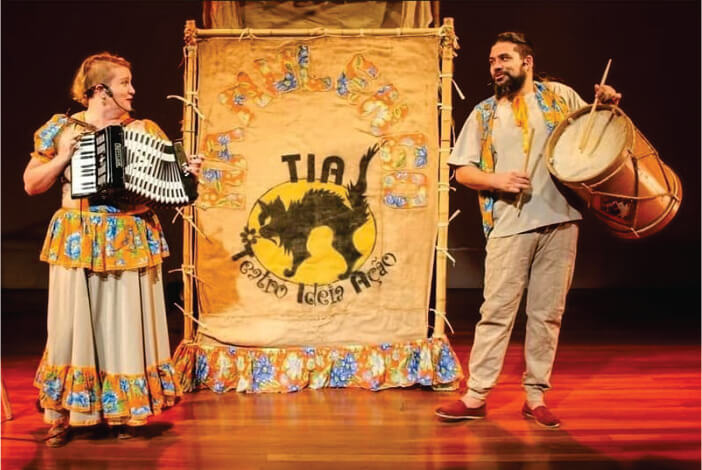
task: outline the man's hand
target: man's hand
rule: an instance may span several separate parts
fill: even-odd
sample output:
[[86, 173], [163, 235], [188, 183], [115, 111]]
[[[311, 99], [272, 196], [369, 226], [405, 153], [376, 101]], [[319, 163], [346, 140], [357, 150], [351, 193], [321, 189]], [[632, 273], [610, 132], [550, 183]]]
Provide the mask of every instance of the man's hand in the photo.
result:
[[595, 84], [594, 87], [595, 91], [595, 95], [601, 103], [618, 105], [622, 97], [621, 93], [617, 93], [615, 89], [608, 85], [603, 85], [601, 88], [599, 84]]
[[492, 174], [492, 180], [491, 184], [496, 190], [513, 193], [518, 193], [521, 191], [530, 187], [530, 182], [527, 173], [520, 171], [510, 171], [508, 172]]
[[517, 193], [530, 187], [530, 182], [527, 173], [520, 171], [513, 171], [497, 173], [489, 173], [485, 172], [473, 165], [469, 164], [457, 168], [456, 173], [456, 181], [469, 188], [479, 191], [500, 191], [513, 193]]

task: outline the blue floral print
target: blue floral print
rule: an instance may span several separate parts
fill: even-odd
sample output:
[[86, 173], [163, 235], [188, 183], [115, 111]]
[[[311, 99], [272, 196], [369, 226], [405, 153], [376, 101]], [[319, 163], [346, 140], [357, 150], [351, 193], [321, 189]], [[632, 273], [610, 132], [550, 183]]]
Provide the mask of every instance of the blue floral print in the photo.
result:
[[198, 354], [196, 361], [195, 372], [195, 376], [198, 382], [203, 383], [207, 378], [209, 371], [209, 366], [207, 360], [206, 354]]
[[253, 384], [254, 390], [257, 390], [262, 383], [268, 382], [273, 378], [275, 369], [267, 356], [261, 356], [254, 361], [253, 370]]
[[116, 394], [112, 391], [107, 391], [102, 393], [102, 405], [105, 413], [114, 413], [118, 412], [118, 398]]
[[81, 236], [80, 232], [75, 232], [67, 237], [65, 245], [65, 253], [69, 258], [73, 260], [77, 260], [80, 256], [81, 250], [80, 244], [81, 240]]
[[352, 353], [348, 352], [340, 362], [335, 363], [331, 370], [330, 385], [333, 387], [345, 387], [353, 377], [358, 367], [355, 359]]

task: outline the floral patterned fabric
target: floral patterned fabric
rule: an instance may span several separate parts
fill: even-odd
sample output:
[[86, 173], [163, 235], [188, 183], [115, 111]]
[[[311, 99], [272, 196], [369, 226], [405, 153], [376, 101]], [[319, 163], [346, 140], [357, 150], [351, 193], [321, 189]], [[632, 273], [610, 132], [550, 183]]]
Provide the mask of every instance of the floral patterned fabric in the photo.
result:
[[[170, 253], [160, 224], [155, 214], [149, 211], [136, 215], [130, 214], [137, 206], [120, 205], [120, 209], [107, 205], [91, 206], [89, 210], [60, 209], [54, 215], [49, 227], [41, 253], [40, 260], [70, 268], [85, 268], [96, 272], [115, 271], [150, 267], [160, 264]], [[56, 114], [34, 133], [34, 151], [30, 156], [46, 163], [57, 155], [57, 138], [67, 126], [76, 126], [65, 114]], [[126, 118], [124, 125], [142, 125], [146, 132], [159, 138], [168, 138], [157, 124], [149, 120], [136, 121]], [[85, 111], [74, 114], [73, 118], [80, 121], [85, 121]], [[82, 200], [81, 208], [87, 206], [86, 200]]]
[[[66, 126], [76, 126], [71, 122], [66, 114], [55, 114], [34, 133], [34, 150], [30, 156], [46, 162], [54, 158], [57, 154], [56, 139]], [[154, 121], [146, 119], [137, 121], [129, 118], [122, 122], [124, 126], [133, 123], [140, 123], [144, 126], [144, 131], [161, 139], [167, 140], [167, 136]], [[72, 115], [74, 119], [85, 122], [85, 110]]]
[[146, 375], [113, 374], [93, 368], [64, 365], [60, 366], [52, 365], [46, 361], [46, 352], [35, 375], [34, 386], [40, 390], [39, 396], [42, 407], [46, 409], [76, 411], [86, 413], [100, 412], [109, 425], [119, 424], [144, 425], [148, 416], [160, 414], [164, 408], [174, 405], [176, 398], [182, 395], [179, 384], [175, 379], [173, 367], [171, 361], [164, 362], [146, 369]]
[[[104, 421], [111, 425], [126, 424], [136, 426], [145, 424], [148, 416], [159, 414], [165, 408], [173, 405], [181, 392], [170, 357], [160, 265], [169, 252], [158, 217], [145, 207], [130, 204], [89, 206], [86, 198], [78, 204], [71, 200], [64, 183], [64, 207], [54, 213], [39, 259], [50, 263], [47, 321], [48, 335], [45, 353], [35, 376], [34, 384], [38, 389], [45, 422], [54, 424], [60, 422], [75, 426], [92, 425]], [[33, 158], [46, 162], [57, 156], [56, 146], [62, 131], [77, 124], [64, 115], [55, 115], [35, 133]], [[135, 121], [127, 118], [121, 123], [126, 126], [142, 127], [146, 132], [161, 138], [166, 136], [153, 121]], [[85, 112], [73, 116], [75, 120], [85, 121]]]
[[63, 114], [55, 114], [40, 128], [34, 133], [34, 151], [30, 157], [37, 158], [43, 162], [47, 162], [56, 156], [57, 150], [55, 146], [55, 140], [64, 127], [68, 122], [67, 116]]
[[91, 206], [89, 212], [67, 209], [60, 209], [54, 214], [48, 230], [40, 256], [42, 261], [70, 268], [84, 268], [99, 272], [134, 269], [159, 265], [170, 253], [160, 224], [155, 214], [150, 211], [137, 215], [130, 215], [119, 212], [110, 206]]
[[463, 376], [462, 369], [455, 353], [445, 338], [423, 339], [405, 343], [362, 346], [266, 348], [251, 348], [181, 342], [174, 356], [176, 377], [185, 392], [206, 388], [218, 393], [234, 390], [240, 392], [277, 392], [282, 393], [298, 391], [306, 387], [317, 389], [326, 387], [337, 388], [353, 387], [377, 391], [394, 387], [406, 387], [414, 385], [439, 386], [445, 390], [456, 389]]
[[[493, 120], [497, 106], [497, 99], [493, 96], [476, 105], [478, 122], [481, 132], [481, 151], [480, 170], [493, 174], [495, 166], [495, 150], [492, 140], [492, 132]], [[570, 111], [567, 102], [541, 82], [535, 81], [534, 87], [536, 99], [543, 114], [547, 129], [550, 134], [560, 122], [564, 120]], [[493, 212], [495, 198], [493, 193], [489, 191], [480, 191], [478, 196], [482, 219], [483, 230], [486, 238], [494, 227]], [[524, 151], [528, 151], [529, 144], [528, 129], [528, 118], [522, 95], [513, 102], [513, 111], [517, 126], [522, 127]]]

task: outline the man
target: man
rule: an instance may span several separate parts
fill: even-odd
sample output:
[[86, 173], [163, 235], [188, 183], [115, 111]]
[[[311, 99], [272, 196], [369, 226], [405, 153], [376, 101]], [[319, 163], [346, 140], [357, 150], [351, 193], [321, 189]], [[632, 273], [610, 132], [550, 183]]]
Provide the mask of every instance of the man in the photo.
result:
[[[544, 393], [550, 386], [550, 378], [566, 296], [571, 283], [575, 259], [580, 213], [568, 203], [552, 180], [545, 163], [543, 153], [548, 136], [569, 113], [587, 105], [574, 90], [562, 84], [553, 82], [543, 83], [534, 80], [534, 53], [531, 45], [522, 33], [506, 32], [498, 35], [489, 55], [490, 72], [494, 83], [495, 95], [477, 105], [466, 121], [448, 163], [457, 166], [456, 178], [459, 183], [478, 191], [484, 231], [487, 238], [483, 303], [469, 362], [468, 391], [461, 399], [437, 408], [436, 415], [447, 420], [480, 419], [486, 416], [485, 398], [496, 383], [502, 368], [509, 339], [523, 291], [527, 288], [527, 321], [525, 343], [526, 370], [522, 379], [527, 398], [521, 413], [545, 427], [558, 427], [561, 421], [545, 406]], [[595, 92], [602, 103], [618, 103], [621, 97], [612, 87], [595, 85]]]

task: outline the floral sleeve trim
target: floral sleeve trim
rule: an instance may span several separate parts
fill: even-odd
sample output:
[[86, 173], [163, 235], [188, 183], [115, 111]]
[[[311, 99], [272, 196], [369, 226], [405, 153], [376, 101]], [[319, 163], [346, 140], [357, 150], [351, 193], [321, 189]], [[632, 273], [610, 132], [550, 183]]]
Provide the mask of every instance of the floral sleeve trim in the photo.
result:
[[[31, 154], [31, 157], [36, 158], [43, 162], [48, 162], [57, 155], [56, 138], [68, 123], [70, 125], [68, 116], [64, 114], [54, 114], [47, 122], [34, 133], [34, 150]], [[167, 136], [159, 126], [153, 121], [146, 119], [140, 121], [136, 121], [128, 120], [122, 123], [133, 122], [141, 122], [146, 132], [161, 139], [168, 140]], [[86, 113], [82, 111], [72, 116], [84, 122]]]
[[[84, 413], [92, 413], [101, 412], [102, 417], [110, 424], [128, 424], [134, 426], [145, 424], [148, 416], [157, 415], [164, 409], [173, 405], [182, 394], [179, 384], [175, 379], [174, 369], [170, 360], [147, 368], [145, 374], [113, 374], [102, 371], [98, 372], [94, 367], [78, 367], [66, 365], [49, 365], [44, 354], [33, 383], [39, 390], [40, 403], [45, 409], [74, 411]], [[82, 424], [96, 424], [87, 422]]]
[[431, 386], [445, 390], [455, 390], [464, 376], [459, 361], [448, 340], [443, 338], [427, 338], [404, 343], [330, 347], [252, 348], [218, 345], [205, 345], [184, 341], [178, 347], [174, 355], [176, 378], [185, 392], [206, 388], [218, 393], [230, 391], [259, 393], [264, 392], [284, 393], [297, 391], [306, 387], [317, 389], [326, 387], [337, 388], [361, 388], [375, 391], [396, 387], [407, 387], [415, 385]]
[[54, 114], [51, 119], [36, 131], [34, 135], [34, 150], [31, 156], [40, 160], [46, 162], [54, 158], [57, 152], [55, 144], [55, 139], [62, 130], [68, 121], [67, 116], [62, 114]]
[[60, 209], [55, 214], [50, 224], [40, 256], [42, 261], [68, 268], [84, 268], [99, 272], [134, 269], [157, 266], [169, 255], [169, 249], [160, 224], [155, 214], [149, 211], [142, 214], [132, 215], [116, 213]]

